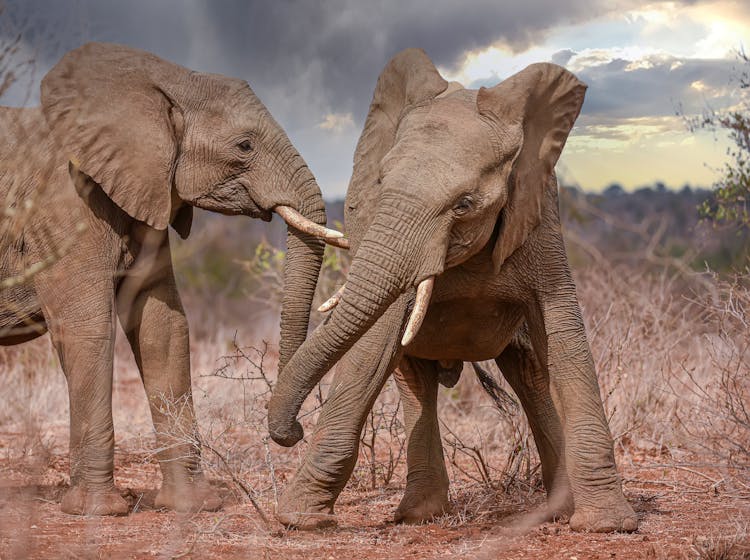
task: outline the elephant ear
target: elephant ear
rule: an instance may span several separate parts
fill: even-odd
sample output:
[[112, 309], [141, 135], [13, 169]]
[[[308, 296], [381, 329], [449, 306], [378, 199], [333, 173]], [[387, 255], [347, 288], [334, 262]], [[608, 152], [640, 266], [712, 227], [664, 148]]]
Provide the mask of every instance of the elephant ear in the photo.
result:
[[[166, 229], [170, 220], [173, 177], [179, 146], [177, 119], [182, 122], [180, 110], [161, 84], [176, 84], [188, 71], [143, 51], [113, 44], [89, 43], [65, 55], [43, 80], [41, 90], [42, 108], [53, 137], [69, 159], [75, 162], [81, 171], [95, 180], [115, 203], [132, 217], [158, 229]], [[187, 232], [183, 219], [178, 224], [182, 234]]]
[[448, 87], [448, 82], [442, 78], [427, 54], [421, 49], [411, 48], [400, 52], [389, 61], [378, 78], [366, 122], [355, 151], [353, 172], [347, 195], [347, 207], [357, 204], [364, 194], [363, 190], [376, 182], [379, 174], [380, 162], [393, 146], [400, 121], [412, 108], [433, 99]]
[[511, 254], [522, 245], [532, 231], [541, 222], [546, 190], [556, 188], [556, 182], [552, 180], [554, 168], [583, 103], [587, 86], [565, 69], [552, 63], [540, 63], [531, 65], [492, 88], [480, 88], [477, 97], [478, 112], [492, 121], [495, 128], [501, 132], [513, 126], [522, 128], [522, 144], [516, 157], [509, 181], [509, 198], [500, 215], [501, 223], [497, 241], [493, 250], [493, 262], [497, 272]]

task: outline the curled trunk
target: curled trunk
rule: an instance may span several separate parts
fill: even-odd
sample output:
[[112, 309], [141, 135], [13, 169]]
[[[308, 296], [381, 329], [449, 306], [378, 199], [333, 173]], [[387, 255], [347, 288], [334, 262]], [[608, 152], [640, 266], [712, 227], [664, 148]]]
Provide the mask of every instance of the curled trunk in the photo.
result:
[[384, 196], [384, 201], [359, 248], [350, 268], [345, 290], [339, 303], [328, 318], [297, 351], [282, 371], [269, 406], [269, 431], [274, 441], [285, 446], [292, 446], [304, 436], [296, 417], [305, 399], [324, 375], [378, 319], [400, 294], [427, 276], [416, 263], [424, 263], [413, 251], [413, 247], [423, 247], [430, 233], [427, 213], [413, 202], [400, 199], [387, 200]]

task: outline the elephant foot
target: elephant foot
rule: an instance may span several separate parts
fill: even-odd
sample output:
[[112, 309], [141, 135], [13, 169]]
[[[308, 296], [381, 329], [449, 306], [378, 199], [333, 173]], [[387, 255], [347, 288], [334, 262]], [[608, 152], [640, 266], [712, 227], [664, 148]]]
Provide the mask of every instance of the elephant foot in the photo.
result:
[[102, 488], [91, 488], [77, 483], [65, 493], [61, 503], [62, 512], [72, 515], [97, 516], [123, 516], [128, 514], [129, 508], [128, 504], [114, 485]]
[[430, 489], [423, 489], [416, 491], [410, 491], [407, 485], [407, 490], [398, 507], [394, 515], [394, 523], [418, 524], [430, 521], [439, 516], [445, 513], [449, 510], [449, 503], [446, 490], [434, 488]]
[[574, 513], [574, 504], [572, 492], [567, 484], [559, 484], [554, 487], [552, 491], [548, 493], [547, 506], [547, 521], [555, 521], [569, 517]]
[[575, 512], [569, 522], [571, 529], [578, 532], [594, 532], [601, 533], [624, 532], [635, 532], [638, 528], [638, 519], [632, 507], [623, 498], [618, 502], [606, 507], [601, 505], [597, 507], [576, 507]]
[[155, 499], [154, 505], [156, 509], [167, 509], [187, 513], [193, 513], [203, 511], [215, 511], [221, 508], [222, 500], [204, 477], [197, 477], [191, 482], [176, 484], [164, 482]]
[[315, 530], [329, 528], [337, 526], [337, 516], [331, 512], [311, 512], [289, 511], [277, 511], [276, 516], [277, 520], [288, 529], [307, 530]]
[[276, 519], [287, 528], [303, 530], [314, 530], [335, 527], [337, 523], [337, 516], [333, 513], [333, 500], [326, 500], [322, 501], [312, 500], [307, 496], [294, 497], [294, 491], [292, 486], [280, 497], [276, 512]]

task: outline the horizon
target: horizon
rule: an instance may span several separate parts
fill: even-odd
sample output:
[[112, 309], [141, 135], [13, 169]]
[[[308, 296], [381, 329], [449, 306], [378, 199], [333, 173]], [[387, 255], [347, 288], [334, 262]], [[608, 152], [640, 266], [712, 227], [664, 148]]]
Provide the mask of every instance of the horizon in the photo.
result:
[[750, 6], [729, 0], [682, 0], [641, 3], [630, 0], [575, 1], [563, 6], [544, 0], [532, 5], [478, 0], [468, 9], [447, 2], [411, 3], [407, 9], [394, 2], [362, 6], [343, 0], [319, 5], [222, 0], [211, 4], [197, 0], [134, 1], [127, 6], [93, 0], [77, 0], [68, 6], [45, 0], [0, 0], [5, 9], [0, 18], [0, 42], [20, 31], [23, 39], [15, 60], [34, 59], [34, 63], [0, 99], [0, 105], [36, 105], [40, 79], [66, 51], [92, 40], [117, 42], [144, 49], [192, 69], [229, 75], [247, 80], [291, 138], [317, 178], [328, 201], [344, 197], [352, 165], [352, 155], [368, 109], [376, 79], [384, 65], [397, 52], [409, 46], [422, 47], [435, 62], [443, 76], [471, 88], [496, 84], [532, 62], [553, 61], [576, 73], [589, 87], [583, 109], [557, 167], [561, 184], [576, 185], [588, 192], [601, 192], [615, 182], [629, 192], [661, 182], [672, 188], [709, 188], [719, 176], [730, 143], [723, 133], [689, 132], [681, 115], [698, 115], [708, 108], [719, 111], [746, 106], [748, 91], [740, 91], [735, 77], [740, 63], [737, 56], [750, 29]]
[[[671, 185], [659, 180], [654, 181], [653, 183], [636, 185], [628, 188], [616, 181], [595, 189], [583, 187], [577, 184], [569, 184], [565, 182], [558, 177], [558, 188], [564, 188], [573, 189], [587, 194], [598, 195], [606, 195], [608, 190], [619, 187], [624, 194], [635, 194], [639, 192], [649, 190], [655, 192], [670, 192], [678, 194], [687, 189], [694, 193], [711, 193], [714, 188], [710, 185], [696, 185], [687, 183], [680, 185]], [[323, 197], [326, 202], [335, 203], [343, 203], [346, 193], [330, 196], [323, 192]]]

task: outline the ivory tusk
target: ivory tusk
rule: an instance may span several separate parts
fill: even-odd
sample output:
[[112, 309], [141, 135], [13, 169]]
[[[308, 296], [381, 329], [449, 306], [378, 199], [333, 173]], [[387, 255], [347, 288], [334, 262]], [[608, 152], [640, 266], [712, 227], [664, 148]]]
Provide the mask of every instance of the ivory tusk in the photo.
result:
[[345, 249], [349, 249], [349, 241], [344, 238], [344, 234], [340, 232], [318, 224], [307, 218], [297, 211], [288, 206], [279, 205], [273, 209], [288, 225], [300, 231], [322, 239], [327, 243]]
[[435, 280], [434, 275], [422, 281], [418, 284], [414, 307], [411, 314], [404, 334], [401, 342], [402, 346], [406, 346], [412, 342], [419, 330], [425, 317], [429, 304]]
[[318, 311], [322, 313], [328, 312], [337, 306], [343, 294], [345, 287], [345, 283], [326, 301], [321, 305], [319, 306]]

